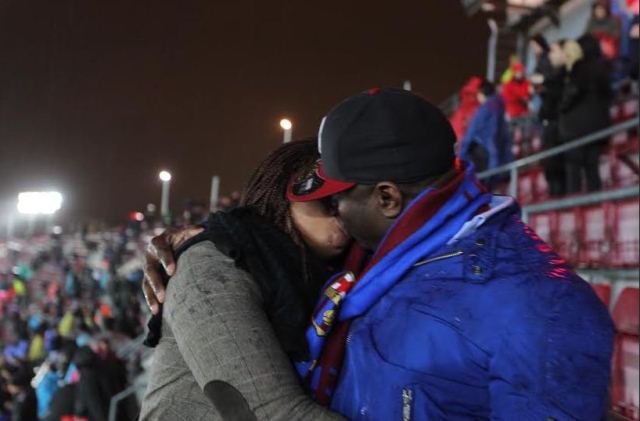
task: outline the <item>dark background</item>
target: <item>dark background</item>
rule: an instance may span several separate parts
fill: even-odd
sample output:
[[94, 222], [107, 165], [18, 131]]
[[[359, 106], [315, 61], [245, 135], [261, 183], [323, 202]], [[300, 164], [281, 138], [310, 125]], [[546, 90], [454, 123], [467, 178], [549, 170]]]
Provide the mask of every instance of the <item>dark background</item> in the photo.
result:
[[177, 212], [189, 197], [208, 201], [211, 175], [220, 174], [223, 194], [241, 188], [256, 164], [283, 140], [278, 119], [289, 115], [294, 122], [294, 137], [314, 135], [324, 113], [342, 98], [373, 86], [400, 86], [403, 80], [410, 79], [414, 89], [437, 103], [452, 94], [472, 74], [484, 74], [488, 31], [481, 17], [467, 18], [458, 0], [338, 1], [252, 1], [26, 0], [3, 0], [0, 4], [0, 227], [8, 210], [15, 210], [15, 194], [22, 190], [59, 189], [65, 197], [63, 220], [119, 220], [150, 202], [159, 203], [160, 189], [157, 173], [162, 167], [172, 171], [172, 208]]

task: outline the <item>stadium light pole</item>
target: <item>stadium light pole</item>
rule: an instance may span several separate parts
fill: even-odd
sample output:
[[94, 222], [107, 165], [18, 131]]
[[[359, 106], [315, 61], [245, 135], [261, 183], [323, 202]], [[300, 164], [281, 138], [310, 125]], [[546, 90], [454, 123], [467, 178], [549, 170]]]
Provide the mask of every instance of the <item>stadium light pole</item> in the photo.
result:
[[292, 129], [293, 125], [291, 121], [291, 120], [284, 118], [280, 120], [280, 125], [283, 130], [283, 143], [289, 143], [292, 139]]
[[161, 170], [159, 174], [159, 178], [162, 182], [161, 208], [161, 216], [165, 223], [168, 223], [169, 219], [169, 204], [170, 182], [172, 178], [171, 173], [165, 170]]
[[495, 20], [493, 19], [488, 19], [488, 25], [490, 29], [490, 35], [488, 40], [487, 57], [487, 64], [486, 79], [491, 82], [495, 82], [496, 64], [497, 45], [498, 39], [498, 33], [499, 29]]
[[217, 209], [217, 205], [219, 197], [220, 176], [214, 175], [212, 178], [210, 194], [210, 204], [209, 211], [214, 213]]

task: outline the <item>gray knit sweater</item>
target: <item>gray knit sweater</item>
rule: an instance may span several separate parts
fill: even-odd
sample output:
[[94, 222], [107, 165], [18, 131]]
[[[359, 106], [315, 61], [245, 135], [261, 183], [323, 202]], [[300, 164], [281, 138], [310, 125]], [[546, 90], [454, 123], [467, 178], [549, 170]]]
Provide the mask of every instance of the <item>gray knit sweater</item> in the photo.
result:
[[338, 420], [340, 416], [313, 402], [303, 391], [290, 361], [281, 349], [264, 311], [260, 290], [249, 274], [237, 268], [233, 260], [223, 254], [210, 242], [201, 242], [188, 249], [179, 259], [176, 273], [169, 283], [163, 310], [162, 338], [154, 351], [148, 386], [143, 400], [140, 420], [251, 420]]

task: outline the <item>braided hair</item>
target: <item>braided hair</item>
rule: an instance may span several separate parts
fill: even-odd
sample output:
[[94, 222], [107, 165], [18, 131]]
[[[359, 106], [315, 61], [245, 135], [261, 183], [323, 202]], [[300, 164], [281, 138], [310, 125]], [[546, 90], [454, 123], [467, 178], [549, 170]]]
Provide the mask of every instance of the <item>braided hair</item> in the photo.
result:
[[261, 215], [271, 221], [283, 231], [290, 235], [298, 245], [303, 246], [303, 242], [300, 234], [293, 223], [290, 211], [290, 204], [286, 196], [286, 191], [291, 178], [310, 169], [319, 158], [317, 147], [317, 142], [315, 138], [309, 138], [284, 144], [273, 151], [256, 169], [249, 180], [244, 190], [240, 205], [253, 208]]

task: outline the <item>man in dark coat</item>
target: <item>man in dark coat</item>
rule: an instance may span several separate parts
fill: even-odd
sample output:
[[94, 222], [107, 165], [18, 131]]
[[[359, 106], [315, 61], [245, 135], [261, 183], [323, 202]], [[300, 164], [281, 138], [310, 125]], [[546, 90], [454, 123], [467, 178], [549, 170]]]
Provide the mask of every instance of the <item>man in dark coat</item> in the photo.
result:
[[94, 421], [106, 421], [110, 396], [105, 384], [102, 370], [100, 370], [100, 366], [97, 355], [87, 346], [83, 346], [77, 350], [74, 356], [73, 361], [80, 371], [80, 381], [77, 388], [75, 414], [81, 416], [85, 416]]
[[33, 376], [28, 367], [25, 366], [20, 368], [13, 373], [8, 383], [8, 390], [12, 397], [12, 421], [37, 421], [37, 400], [35, 392], [30, 383]]
[[[564, 55], [562, 48], [563, 41], [551, 44], [548, 55], [549, 67], [543, 77], [543, 82], [540, 91], [541, 100], [541, 105], [538, 116], [543, 127], [542, 138], [544, 149], [550, 149], [560, 145], [560, 141], [558, 131], [559, 104], [562, 97], [565, 74], [565, 64]], [[564, 195], [566, 191], [564, 161], [564, 157], [561, 155], [545, 159], [542, 163], [544, 168], [545, 176], [549, 189], [550, 196], [560, 196]]]

